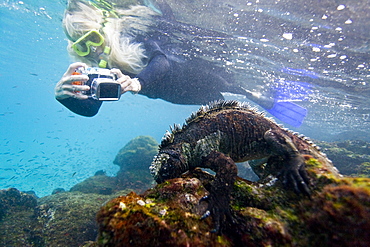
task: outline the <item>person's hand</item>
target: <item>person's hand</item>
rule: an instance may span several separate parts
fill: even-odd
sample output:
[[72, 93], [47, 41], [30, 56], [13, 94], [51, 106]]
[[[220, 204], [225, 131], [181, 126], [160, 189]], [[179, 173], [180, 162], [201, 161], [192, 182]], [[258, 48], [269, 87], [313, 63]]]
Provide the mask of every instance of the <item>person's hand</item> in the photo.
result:
[[[70, 97], [83, 100], [83, 99], [87, 99], [89, 97], [86, 95], [80, 94], [77, 92], [90, 90], [89, 86], [83, 84], [89, 79], [87, 75], [82, 75], [74, 74], [75, 70], [80, 67], [88, 68], [87, 67], [87, 65], [83, 63], [78, 62], [76, 63], [71, 64], [65, 73], [57, 84], [55, 88], [55, 95], [56, 99], [65, 99]], [[82, 85], [78, 85], [80, 81]]]
[[130, 91], [134, 93], [136, 93], [140, 91], [141, 89], [141, 85], [138, 79], [136, 78], [132, 78], [129, 76], [125, 75], [118, 69], [111, 69], [111, 73], [115, 74], [118, 78], [116, 81], [121, 84], [121, 94], [123, 94], [126, 92]]

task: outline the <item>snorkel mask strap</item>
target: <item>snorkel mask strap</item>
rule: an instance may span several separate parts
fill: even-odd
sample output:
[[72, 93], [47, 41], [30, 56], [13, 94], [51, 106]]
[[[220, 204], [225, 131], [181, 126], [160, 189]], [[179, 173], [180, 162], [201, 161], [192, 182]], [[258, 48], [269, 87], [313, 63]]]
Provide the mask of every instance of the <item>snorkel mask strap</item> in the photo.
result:
[[119, 18], [119, 14], [114, 9], [114, 3], [112, 3], [112, 4], [104, 0], [96, 0], [94, 1], [90, 1], [90, 4], [96, 8], [102, 11], [104, 16], [107, 17], [112, 17]]
[[111, 48], [107, 46], [105, 48], [104, 46], [104, 51], [99, 56], [100, 61], [98, 65], [101, 68], [106, 68], [108, 64], [108, 57], [111, 51]]

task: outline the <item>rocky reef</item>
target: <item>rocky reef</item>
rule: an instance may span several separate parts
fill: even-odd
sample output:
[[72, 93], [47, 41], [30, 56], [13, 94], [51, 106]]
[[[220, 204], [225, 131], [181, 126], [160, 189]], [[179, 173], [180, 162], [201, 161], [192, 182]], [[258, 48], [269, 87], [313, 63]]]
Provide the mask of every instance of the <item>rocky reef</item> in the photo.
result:
[[341, 174], [354, 177], [366, 177], [370, 178], [370, 143], [364, 141], [358, 140], [351, 141], [347, 140], [348, 141], [335, 142], [331, 143], [323, 142], [316, 142], [321, 146], [323, 150], [332, 161], [339, 170]]
[[0, 191], [0, 246], [37, 246], [40, 240], [33, 234], [29, 231], [38, 223], [35, 223], [35, 218], [34, 211], [37, 205], [37, 199], [35, 196], [20, 192], [16, 189], [13, 188], [9, 189]]
[[152, 161], [154, 155], [157, 153], [159, 144], [157, 142], [153, 137], [147, 136], [138, 136], [125, 145], [117, 154], [113, 163], [121, 167], [117, 174], [117, 183], [120, 188], [130, 188], [137, 192], [143, 192], [149, 188], [153, 183], [153, 179], [149, 172], [148, 168]]
[[140, 136], [131, 141], [120, 150], [115, 159], [114, 163], [120, 166], [120, 170], [115, 177], [106, 176], [105, 171], [97, 171], [95, 175], [75, 185], [67, 192], [62, 188], [55, 189], [52, 195], [41, 198], [37, 198], [34, 194], [25, 193], [13, 188], [0, 191], [0, 235], [0, 246], [35, 246], [39, 247], [50, 246], [80, 246], [97, 238], [98, 226], [96, 222], [96, 214], [102, 205], [110, 199], [133, 191], [140, 193], [152, 187], [153, 181], [148, 168], [158, 148], [158, 144], [152, 137]]
[[81, 246], [87, 241], [91, 241], [95, 240], [97, 233], [96, 213], [104, 202], [119, 195], [123, 195], [128, 193], [128, 191], [122, 191], [116, 194], [110, 196], [91, 193], [87, 194], [80, 192], [71, 192], [59, 193], [41, 198], [21, 192], [14, 188], [0, 191], [0, 205], [1, 209], [0, 228], [0, 246], [44, 247], [49, 246]]
[[[211, 217], [200, 219], [209, 205], [206, 200], [201, 199], [209, 193], [214, 176], [199, 169], [153, 187], [151, 178], [146, 181], [143, 177], [125, 176], [126, 182], [119, 181], [118, 177], [110, 177], [99, 171], [95, 175], [76, 185], [70, 191], [64, 192], [62, 188], [55, 190], [55, 194], [41, 198], [32, 194], [21, 192], [13, 188], [0, 191], [0, 246], [33, 246], [37, 247], [52, 246], [222, 246], [370, 246], [370, 185], [369, 172], [368, 143], [355, 141], [319, 144], [338, 168], [351, 176], [339, 176], [328, 167], [314, 159], [306, 156], [306, 165], [311, 181], [311, 196], [304, 196], [284, 187], [281, 182], [268, 175], [255, 182], [250, 181], [253, 176], [246, 163], [242, 165], [247, 180], [239, 177], [234, 184], [231, 196], [231, 206], [234, 220], [224, 222], [223, 231], [217, 234], [210, 231], [215, 227]], [[151, 153], [156, 152], [157, 148], [151, 138], [141, 137], [127, 144], [117, 155], [116, 162], [121, 168], [120, 174], [137, 171], [141, 174], [149, 174], [148, 167], [151, 160]], [[151, 152], [144, 151], [140, 147], [147, 147]], [[275, 173], [267, 169], [267, 173]]]
[[370, 246], [370, 236], [368, 232], [370, 228], [370, 179], [343, 177], [330, 173], [331, 169], [312, 158], [307, 157], [306, 166], [312, 182], [311, 186], [312, 190], [311, 196], [304, 196], [285, 189], [281, 182], [271, 177], [266, 177], [263, 181], [252, 182], [238, 178], [234, 185], [231, 202], [234, 220], [225, 223], [224, 231], [218, 234], [211, 232], [213, 224], [210, 218], [200, 219], [207, 206], [207, 202], [199, 200], [208, 193], [210, 184], [215, 177], [199, 169], [185, 175], [181, 178], [172, 179], [160, 184], [141, 195], [132, 192], [126, 196], [117, 197], [104, 205], [98, 213], [99, 235], [95, 245], [100, 246], [316, 246]]
[[103, 171], [99, 171], [93, 176], [73, 186], [70, 191], [77, 191], [85, 193], [92, 193], [109, 195], [121, 190], [130, 189], [137, 193], [141, 193], [153, 186], [153, 179], [149, 171], [149, 166], [158, 149], [158, 144], [154, 138], [149, 136], [138, 136], [127, 143], [118, 153], [115, 158], [113, 163], [119, 166], [120, 169], [115, 177], [106, 176]]

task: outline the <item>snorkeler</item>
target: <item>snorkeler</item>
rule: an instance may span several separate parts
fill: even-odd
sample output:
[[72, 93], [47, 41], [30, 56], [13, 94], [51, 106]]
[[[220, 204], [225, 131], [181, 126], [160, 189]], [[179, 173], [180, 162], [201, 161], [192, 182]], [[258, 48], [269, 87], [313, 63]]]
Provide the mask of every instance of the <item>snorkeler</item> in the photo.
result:
[[84, 116], [95, 116], [103, 102], [79, 93], [91, 89], [83, 83], [89, 80], [88, 75], [76, 73], [78, 68], [97, 67], [111, 69], [111, 73], [117, 77], [116, 82], [121, 85], [121, 94], [128, 92], [138, 93], [151, 98], [159, 98], [177, 104], [206, 104], [212, 101], [223, 99], [222, 92], [226, 92], [243, 95], [255, 102], [283, 121], [295, 126], [299, 126], [306, 114], [306, 110], [290, 102], [283, 102], [288, 105], [278, 103], [272, 98], [265, 98], [240, 87], [233, 81], [231, 73], [225, 69], [217, 66], [210, 61], [190, 56], [186, 56], [177, 52], [182, 44], [170, 42], [165, 33], [155, 32], [150, 28], [156, 25], [155, 21], [165, 13], [168, 17], [172, 11], [164, 6], [160, 10], [137, 4], [128, 3], [124, 1], [118, 1], [113, 5], [103, 0], [99, 1], [70, 0], [62, 22], [68, 41], [68, 51], [70, 55], [80, 62], [71, 64], [55, 88], [55, 96], [58, 101], [75, 113]]

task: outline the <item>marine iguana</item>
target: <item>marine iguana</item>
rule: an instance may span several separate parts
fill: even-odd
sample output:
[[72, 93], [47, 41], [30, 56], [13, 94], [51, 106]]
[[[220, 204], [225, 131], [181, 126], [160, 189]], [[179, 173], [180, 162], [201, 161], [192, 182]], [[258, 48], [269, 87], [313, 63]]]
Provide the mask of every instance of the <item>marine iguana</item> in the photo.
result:
[[159, 147], [159, 152], [155, 157], [150, 167], [150, 171], [157, 183], [161, 183], [168, 179], [180, 177], [184, 173], [198, 167], [212, 169], [216, 174], [207, 198], [209, 202], [207, 211], [202, 218], [212, 214], [215, 225], [215, 230], [219, 231], [220, 223], [226, 218], [233, 219], [229, 205], [232, 188], [237, 175], [237, 168], [234, 162], [240, 162], [257, 159], [268, 158], [267, 164], [279, 160], [281, 164], [281, 170], [277, 177], [281, 179], [285, 187], [292, 186], [297, 193], [310, 194], [309, 185], [310, 181], [306, 171], [304, 155], [310, 155], [324, 162], [331, 162], [319, 150], [314, 144], [306, 139], [283, 128], [248, 105], [237, 101], [217, 101], [207, 106], [203, 106], [187, 120], [183, 127], [175, 125], [171, 133], [167, 131]]

